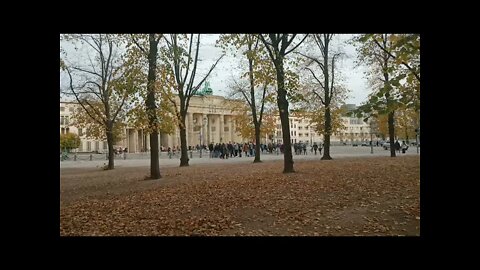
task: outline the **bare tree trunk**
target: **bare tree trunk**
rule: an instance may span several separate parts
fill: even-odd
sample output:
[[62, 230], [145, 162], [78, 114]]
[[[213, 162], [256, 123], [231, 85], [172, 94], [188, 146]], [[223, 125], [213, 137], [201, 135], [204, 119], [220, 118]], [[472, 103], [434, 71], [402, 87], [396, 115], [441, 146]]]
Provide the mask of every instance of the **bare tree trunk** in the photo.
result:
[[284, 76], [283, 61], [283, 57], [279, 57], [276, 64], [277, 68], [276, 70], [277, 72], [277, 103], [279, 110], [282, 128], [284, 148], [284, 168], [283, 173], [288, 173], [295, 172], [293, 167], [294, 161], [293, 161], [291, 144], [290, 133], [289, 115], [288, 106], [288, 102], [286, 96], [287, 93], [285, 89]]
[[255, 148], [255, 158], [253, 162], [253, 163], [257, 163], [261, 162], [260, 157], [260, 125], [256, 120], [255, 122], [255, 139], [256, 143]]
[[[256, 105], [254, 88], [253, 65], [253, 61], [250, 57], [249, 60], [249, 69], [250, 91], [250, 95], [252, 115], [255, 129], [255, 158], [253, 162], [253, 163], [257, 163], [261, 162], [260, 157], [260, 127], [261, 123], [258, 120], [256, 110]], [[249, 46], [249, 50], [251, 50], [251, 46]], [[266, 102], [263, 99], [262, 102]]]
[[149, 34], [149, 40], [150, 48], [148, 56], [149, 66], [147, 87], [148, 91], [146, 102], [147, 112], [148, 117], [149, 121], [149, 125], [151, 132], [150, 141], [151, 149], [150, 147], [151, 155], [151, 179], [160, 179], [161, 177], [159, 165], [159, 160], [158, 133], [158, 124], [156, 112], [155, 95], [155, 91], [154, 87], [156, 79], [156, 70], [157, 48], [158, 44], [155, 40], [154, 34]]
[[394, 139], [394, 111], [393, 111], [389, 113], [388, 114], [388, 124], [390, 143], [390, 147], [391, 157], [396, 157], [396, 151]]
[[328, 105], [325, 109], [325, 125], [324, 144], [324, 153], [322, 158], [320, 159], [323, 160], [331, 160], [332, 158], [330, 155], [330, 144], [331, 124], [331, 115], [330, 108]]
[[[179, 128], [180, 128], [180, 136], [181, 146], [181, 150], [180, 167], [189, 166], [189, 161], [187, 147], [186, 136], [185, 121], [185, 117], [181, 117], [183, 118], [183, 122]], [[203, 147], [202, 144], [201, 147]]]
[[114, 151], [113, 144], [114, 146], [113, 131], [113, 125], [109, 125], [107, 128], [106, 132], [108, 149], [108, 160], [109, 160], [107, 169], [110, 170], [114, 169]]
[[[155, 132], [150, 133], [150, 144], [151, 162], [150, 167], [151, 165], [151, 178], [153, 179], [157, 179], [161, 178], [160, 170], [159, 165], [159, 153], [158, 148], [159, 150], [159, 144], [158, 139], [159, 135], [158, 131], [153, 131]], [[155, 151], [153, 150], [156, 149]]]

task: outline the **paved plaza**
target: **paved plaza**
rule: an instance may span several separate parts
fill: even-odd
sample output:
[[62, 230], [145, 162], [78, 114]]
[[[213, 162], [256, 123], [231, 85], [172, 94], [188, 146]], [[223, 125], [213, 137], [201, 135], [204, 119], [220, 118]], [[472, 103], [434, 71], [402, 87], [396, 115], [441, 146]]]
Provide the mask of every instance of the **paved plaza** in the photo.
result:
[[[350, 146], [332, 146], [330, 149], [330, 154], [333, 159], [348, 157], [366, 157], [381, 156], [390, 157], [390, 150], [385, 150], [381, 147], [373, 147], [373, 155], [371, 152], [371, 147], [363, 146], [354, 147]], [[69, 159], [60, 162], [60, 168], [88, 168], [101, 167], [108, 163], [105, 154], [92, 154], [92, 161], [89, 154], [78, 154], [75, 162], [72, 154], [70, 154]], [[189, 162], [190, 166], [195, 164], [244, 163], [253, 162], [254, 157], [245, 157], [242, 153], [242, 157], [237, 157], [225, 159], [215, 158], [210, 158], [208, 151], [202, 153], [202, 158], [199, 157], [200, 153], [193, 151]], [[150, 153], [128, 153], [125, 160], [123, 155], [117, 155], [115, 159], [115, 167], [131, 167], [150, 166]], [[180, 155], [178, 153], [170, 158], [166, 152], [162, 152], [160, 158], [160, 167], [179, 166]], [[317, 155], [307, 150], [307, 155], [293, 155], [293, 160], [310, 160], [321, 159], [322, 155]], [[261, 156], [261, 161], [283, 160], [283, 153], [276, 154], [276, 153], [271, 154], [264, 152]], [[410, 147], [405, 154], [397, 152], [397, 156], [414, 155], [419, 155], [421, 149], [417, 154], [417, 147]]]

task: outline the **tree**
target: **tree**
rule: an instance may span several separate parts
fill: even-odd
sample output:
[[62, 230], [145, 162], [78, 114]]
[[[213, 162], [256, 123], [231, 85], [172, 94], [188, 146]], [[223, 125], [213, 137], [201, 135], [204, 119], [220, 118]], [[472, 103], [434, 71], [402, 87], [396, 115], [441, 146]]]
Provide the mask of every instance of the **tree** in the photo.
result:
[[[93, 114], [94, 110], [87, 106], [87, 110], [86, 110], [80, 106], [76, 106], [72, 114], [72, 120], [71, 124], [79, 129], [86, 129], [85, 134], [87, 138], [96, 140], [100, 140], [104, 141], [107, 140], [107, 136], [106, 131], [104, 125], [92, 120], [89, 114]], [[113, 125], [112, 132], [112, 137], [113, 145], [124, 138], [125, 124], [123, 121], [125, 116], [118, 115], [117, 120]], [[103, 104], [100, 102], [91, 101], [90, 104], [98, 110], [102, 110]], [[122, 110], [122, 114], [124, 113]]]
[[[249, 140], [254, 141], [259, 145], [260, 143], [260, 139], [267, 135], [272, 134], [275, 130], [275, 112], [266, 113], [259, 128], [260, 133], [258, 135], [258, 139], [250, 107], [246, 106], [242, 103], [242, 106], [232, 107], [232, 112], [235, 112], [233, 117], [236, 122], [236, 126], [235, 130], [242, 138], [246, 138]], [[261, 151], [259, 147], [258, 151]]]
[[[314, 80], [311, 88], [309, 92], [312, 93], [311, 98], [318, 101], [320, 106], [324, 108], [324, 124], [318, 125], [316, 127], [321, 127], [322, 133], [324, 136], [324, 150], [322, 160], [331, 160], [330, 151], [330, 137], [334, 132], [332, 128], [332, 108], [335, 104], [339, 104], [342, 92], [345, 92], [344, 88], [335, 85], [335, 65], [341, 53], [337, 52], [337, 53], [331, 51], [331, 42], [334, 35], [332, 34], [314, 34], [310, 36], [315, 48], [319, 50], [322, 55], [319, 57], [312, 54], [297, 53], [301, 55], [306, 59], [305, 68], [310, 74]], [[312, 66], [316, 66], [320, 72], [312, 68]], [[319, 120], [317, 115], [317, 120]]]
[[242, 83], [235, 80], [232, 89], [232, 96], [240, 95], [246, 102], [250, 110], [251, 121], [243, 119], [246, 114], [241, 115], [237, 118], [242, 124], [236, 126], [244, 138], [253, 138], [243, 136], [249, 134], [248, 130], [243, 131], [246, 127], [251, 128], [250, 122], [254, 124], [255, 156], [254, 163], [261, 162], [260, 157], [260, 143], [261, 129], [265, 106], [265, 103], [268, 98], [267, 93], [267, 87], [274, 82], [275, 78], [273, 66], [263, 53], [265, 52], [261, 43], [257, 36], [252, 34], [231, 34], [227, 35], [222, 35], [217, 43], [225, 49], [232, 46], [236, 52], [241, 50], [248, 62], [248, 71], [242, 75], [242, 79], [248, 76], [248, 84]]
[[[394, 62], [394, 59], [390, 53], [393, 46], [392, 42], [389, 38], [389, 34], [375, 34], [372, 39], [370, 35], [360, 35], [354, 39], [358, 45], [357, 50], [359, 53], [359, 60], [367, 64], [370, 68], [370, 83], [374, 88], [374, 92], [370, 95], [369, 100], [355, 111], [355, 114], [359, 116], [366, 114], [370, 117], [375, 117], [379, 114], [388, 114], [388, 131], [390, 143], [391, 158], [396, 156], [394, 144], [395, 136], [395, 121], [394, 123], [395, 110], [402, 106], [402, 96], [399, 90], [400, 82], [404, 77], [400, 75], [392, 78], [397, 72], [397, 66]], [[383, 49], [376, 45], [376, 43], [382, 44]]]
[[389, 34], [389, 41], [392, 43], [388, 46], [379, 39], [376, 35], [372, 34], [363, 35], [363, 39], [370, 39], [385, 53], [395, 60], [396, 65], [402, 65], [408, 69], [411, 79], [407, 79], [409, 84], [415, 79], [420, 82], [420, 34]]
[[66, 149], [69, 153], [71, 149], [75, 149], [79, 147], [81, 142], [79, 137], [77, 134], [71, 133], [67, 133], [65, 134], [61, 134], [60, 137], [60, 148], [62, 149]]
[[[187, 35], [172, 34], [165, 36], [164, 39], [167, 45], [162, 51], [162, 57], [167, 66], [166, 72], [169, 73], [168, 77], [173, 78], [171, 85], [174, 90], [178, 95], [179, 101], [179, 105], [173, 97], [169, 99], [175, 111], [175, 115], [177, 119], [177, 123], [180, 131], [181, 150], [180, 167], [189, 166], [189, 161], [187, 149], [186, 134], [186, 126], [185, 122], [190, 102], [191, 97], [195, 95], [197, 91], [224, 55], [221, 55], [211, 67], [206, 75], [195, 85], [195, 80], [197, 69], [197, 64], [199, 55], [200, 39], [200, 33], [196, 37], [196, 43], [194, 46], [194, 35], [191, 33], [189, 38]], [[192, 50], [195, 50], [194, 56], [192, 56]]]
[[[122, 53], [119, 52], [122, 42], [118, 35], [106, 34], [77, 34], [63, 36], [65, 42], [70, 42], [75, 45], [77, 50], [83, 50], [81, 55], [86, 55], [88, 59], [83, 59], [84, 62], [73, 63], [64, 58], [64, 68], [68, 75], [69, 79], [69, 91], [64, 93], [69, 95], [73, 95], [80, 106], [90, 118], [104, 128], [107, 139], [109, 157], [109, 161], [107, 169], [114, 169], [114, 152], [113, 148], [114, 140], [113, 132], [115, 123], [122, 114], [124, 105], [127, 101], [130, 94], [136, 91], [137, 79], [138, 71], [131, 66], [129, 62], [122, 58]], [[77, 54], [77, 60], [81, 58]]]
[[292, 43], [297, 35], [295, 34], [267, 34], [269, 35], [259, 34], [258, 36], [264, 45], [270, 58], [274, 65], [276, 73], [277, 87], [277, 103], [281, 121], [283, 138], [284, 148], [284, 168], [283, 173], [289, 173], [294, 172], [290, 135], [289, 112], [287, 96], [287, 90], [285, 86], [285, 77], [284, 60], [286, 56], [297, 48], [305, 39], [309, 35], [307, 35], [298, 43], [290, 49], [288, 48]]
[[[142, 59], [148, 59], [147, 92], [145, 101], [146, 111], [148, 119], [148, 127], [150, 135], [150, 151], [151, 155], [150, 170], [150, 179], [160, 179], [161, 177], [159, 162], [159, 125], [156, 98], [156, 88], [157, 66], [158, 46], [160, 39], [164, 36], [161, 34], [149, 34], [147, 35], [130, 35], [132, 43], [129, 43], [129, 45], [135, 44], [140, 51], [139, 54], [143, 56]], [[135, 55], [136, 50], [132, 50], [132, 54]]]
[[[311, 126], [312, 126], [314, 131], [318, 134], [325, 134], [326, 131], [325, 110], [323, 106], [319, 106], [318, 109], [309, 112], [307, 115], [309, 117]], [[340, 132], [344, 130], [346, 126], [344, 125], [342, 117], [345, 111], [340, 107], [331, 107], [330, 114], [331, 119], [330, 124], [330, 131], [332, 134]]]

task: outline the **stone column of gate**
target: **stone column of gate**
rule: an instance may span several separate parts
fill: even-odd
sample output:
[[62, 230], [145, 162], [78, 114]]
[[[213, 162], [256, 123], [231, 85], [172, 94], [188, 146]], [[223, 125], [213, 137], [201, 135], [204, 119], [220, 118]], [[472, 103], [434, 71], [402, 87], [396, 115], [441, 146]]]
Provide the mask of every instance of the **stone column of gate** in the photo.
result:
[[234, 137], [234, 120], [232, 114], [230, 117], [230, 130], [229, 128], [230, 136], [233, 144], [234, 140], [236, 142], [235, 138]]
[[137, 152], [138, 136], [138, 131], [135, 129], [133, 129], [131, 130], [132, 134], [133, 150], [135, 154]]
[[211, 124], [210, 115], [206, 114], [202, 114], [202, 117], [206, 117], [207, 119], [205, 126], [205, 137], [206, 143], [207, 145], [211, 143], [212, 142], [211, 133]]
[[146, 139], [146, 151], [149, 152], [150, 150], [150, 134], [151, 133], [147, 132]]
[[189, 145], [190, 146], [196, 145], [193, 140], [194, 140], [193, 131], [194, 124], [193, 123], [193, 113], [187, 113], [187, 124], [186, 122], [187, 130], [187, 150]]
[[[226, 143], [231, 142], [232, 142], [231, 133], [230, 134], [231, 124], [231, 119], [229, 115], [224, 115], [224, 120], [225, 118], [226, 123], [225, 127], [227, 127], [228, 129], [228, 131], [224, 132], [225, 139]], [[225, 129], [224, 127], [224, 131]]]
[[228, 143], [228, 141], [226, 141], [226, 139], [224, 135], [225, 134], [224, 131], [224, 116], [225, 115], [221, 114], [219, 116], [220, 127], [219, 130], [219, 135], [221, 139], [222, 143]]

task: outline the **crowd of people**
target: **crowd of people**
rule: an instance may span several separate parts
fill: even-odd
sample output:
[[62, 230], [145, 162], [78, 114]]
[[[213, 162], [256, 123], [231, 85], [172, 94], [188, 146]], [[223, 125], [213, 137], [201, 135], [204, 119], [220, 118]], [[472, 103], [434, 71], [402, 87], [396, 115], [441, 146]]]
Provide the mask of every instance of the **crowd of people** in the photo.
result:
[[[195, 146], [189, 146], [187, 151], [208, 151], [210, 158], [217, 158], [226, 159], [236, 157], [250, 157], [255, 156], [255, 143], [251, 142], [239, 143], [235, 142], [221, 143], [212, 143], [202, 146], [198, 144]], [[284, 144], [269, 143], [267, 144], [260, 144], [260, 150], [262, 154], [283, 154], [284, 150]], [[307, 153], [307, 144], [303, 143], [294, 143], [292, 146], [295, 154], [299, 155], [303, 153], [305, 156]], [[161, 150], [169, 153], [167, 154], [174, 156], [181, 151], [180, 146], [167, 147], [161, 146]], [[310, 152], [317, 154], [317, 150], [321, 155], [322, 145], [315, 143], [310, 147]]]

